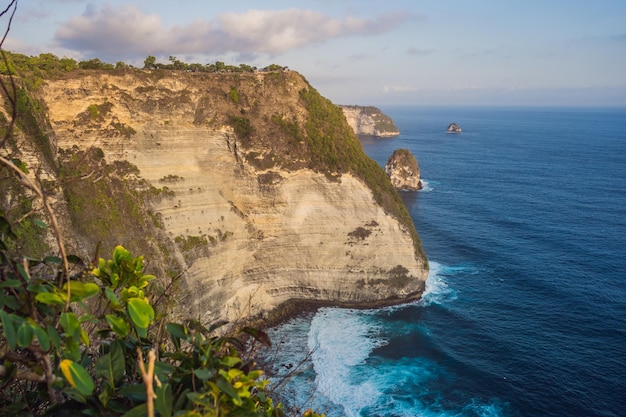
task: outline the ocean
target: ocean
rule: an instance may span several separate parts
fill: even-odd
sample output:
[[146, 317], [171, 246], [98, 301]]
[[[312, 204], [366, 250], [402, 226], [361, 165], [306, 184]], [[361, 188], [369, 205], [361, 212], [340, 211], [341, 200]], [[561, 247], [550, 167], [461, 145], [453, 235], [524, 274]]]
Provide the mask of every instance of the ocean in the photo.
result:
[[[389, 107], [382, 110], [394, 119], [402, 135], [395, 138], [361, 138], [365, 151], [382, 166], [396, 148], [407, 148], [417, 157], [425, 187], [422, 191], [401, 193], [420, 235], [431, 266], [426, 292], [420, 302], [373, 310], [320, 308], [269, 330], [275, 348], [262, 354], [262, 360], [273, 364], [268, 373], [275, 392], [280, 393], [287, 410], [311, 408], [330, 416], [626, 416], [626, 109], [576, 108], [437, 108]], [[460, 124], [463, 134], [449, 134], [444, 131], [451, 121]]]

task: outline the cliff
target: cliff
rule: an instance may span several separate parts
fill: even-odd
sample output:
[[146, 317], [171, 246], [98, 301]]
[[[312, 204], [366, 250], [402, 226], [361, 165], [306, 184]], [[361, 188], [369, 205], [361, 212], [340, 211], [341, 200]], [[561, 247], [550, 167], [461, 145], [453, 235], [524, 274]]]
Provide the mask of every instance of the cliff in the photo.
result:
[[422, 185], [420, 179], [420, 171], [418, 163], [413, 154], [407, 149], [396, 149], [388, 159], [385, 165], [385, 170], [390, 178], [392, 184], [396, 189], [404, 191], [416, 191], [422, 189]]
[[[31, 107], [21, 118], [19, 133], [9, 150], [44, 180], [70, 251], [88, 259], [101, 241], [100, 256], [108, 257], [115, 244], [122, 244], [149, 260], [148, 269], [162, 277], [161, 286], [177, 286], [176, 297], [167, 301], [182, 314], [200, 318], [204, 322], [264, 316], [288, 301], [305, 300], [360, 307], [391, 304], [418, 298], [423, 290], [428, 266], [411, 219], [381, 167], [367, 157], [336, 106], [319, 95], [302, 76], [294, 72], [235, 74], [203, 74], [143, 70], [101, 71], [76, 71], [48, 80], [31, 90], [20, 90]], [[19, 199], [14, 189], [4, 189], [3, 210], [9, 214]]]
[[348, 106], [340, 106], [345, 116], [348, 123], [357, 135], [364, 135], [382, 137], [391, 137], [400, 135], [398, 129], [392, 119], [388, 116], [384, 114], [377, 107], [369, 106], [357, 106], [352, 105]]

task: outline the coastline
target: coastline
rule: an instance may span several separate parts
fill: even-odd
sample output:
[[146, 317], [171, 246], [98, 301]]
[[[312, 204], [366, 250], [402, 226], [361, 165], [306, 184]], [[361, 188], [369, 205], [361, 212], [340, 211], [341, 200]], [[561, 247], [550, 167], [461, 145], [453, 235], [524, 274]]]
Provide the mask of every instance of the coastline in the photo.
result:
[[[363, 303], [300, 299], [291, 299], [281, 304], [273, 310], [267, 313], [262, 317], [251, 318], [242, 325], [254, 327], [260, 330], [266, 330], [284, 323], [308, 313], [314, 313], [319, 309], [323, 307], [332, 307], [363, 310], [375, 309], [410, 303], [420, 300], [425, 290], [425, 283], [424, 281], [421, 290], [410, 294], [404, 298], [385, 299]], [[235, 327], [243, 327], [238, 325]]]

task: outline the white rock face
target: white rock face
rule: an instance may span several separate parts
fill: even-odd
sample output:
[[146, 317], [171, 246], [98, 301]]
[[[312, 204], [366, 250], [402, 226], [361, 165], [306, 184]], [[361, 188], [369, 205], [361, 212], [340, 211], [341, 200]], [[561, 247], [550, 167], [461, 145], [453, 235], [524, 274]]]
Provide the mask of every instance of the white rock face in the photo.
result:
[[397, 149], [388, 159], [385, 166], [385, 170], [389, 177], [394, 187], [399, 190], [406, 191], [416, 191], [422, 189], [422, 186], [420, 178], [420, 171], [418, 163], [416, 159], [408, 149]]
[[392, 119], [382, 113], [378, 108], [371, 106], [340, 106], [348, 123], [357, 135], [362, 135], [382, 137], [389, 137], [398, 136], [399, 132]]
[[[167, 235], [173, 240], [178, 236], [219, 236], [218, 241], [205, 253], [189, 258], [181, 250], [175, 255], [185, 268], [184, 287], [176, 303], [180, 309], [207, 322], [223, 319], [230, 320], [263, 315], [290, 300], [310, 300], [357, 306], [390, 304], [418, 298], [422, 293], [427, 272], [425, 260], [417, 256], [410, 232], [374, 202], [372, 192], [361, 180], [346, 174], [337, 181], [306, 169], [291, 172], [275, 169], [270, 172], [256, 169], [245, 162], [236, 152], [236, 139], [231, 127], [217, 128], [197, 123], [196, 97], [203, 86], [165, 78], [148, 88], [132, 77], [101, 76], [50, 82], [43, 88], [58, 148], [97, 146], [104, 150], [107, 161], [126, 160], [138, 167], [141, 177], [156, 185], [164, 178], [176, 178], [166, 184], [176, 195], [154, 204], [153, 211], [162, 217]], [[108, 117], [132, 127], [136, 133], [130, 137], [103, 137], [95, 131], [77, 130], [73, 120], [90, 105], [107, 101], [112, 104]], [[180, 103], [168, 109], [161, 108], [146, 110], [145, 102], [168, 92], [189, 91], [190, 103]]]

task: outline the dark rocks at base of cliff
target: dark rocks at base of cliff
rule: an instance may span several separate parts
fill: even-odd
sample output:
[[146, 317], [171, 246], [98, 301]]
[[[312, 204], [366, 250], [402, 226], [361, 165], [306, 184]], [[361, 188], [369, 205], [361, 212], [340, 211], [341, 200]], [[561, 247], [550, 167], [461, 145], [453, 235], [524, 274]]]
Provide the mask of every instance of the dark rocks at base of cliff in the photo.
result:
[[450, 133], [461, 133], [462, 131], [461, 127], [456, 123], [451, 123], [447, 128], [447, 132]]
[[388, 159], [385, 166], [385, 170], [395, 188], [402, 191], [416, 191], [422, 189], [422, 184], [420, 180], [420, 171], [417, 160], [409, 150], [405, 149], [396, 149]]

